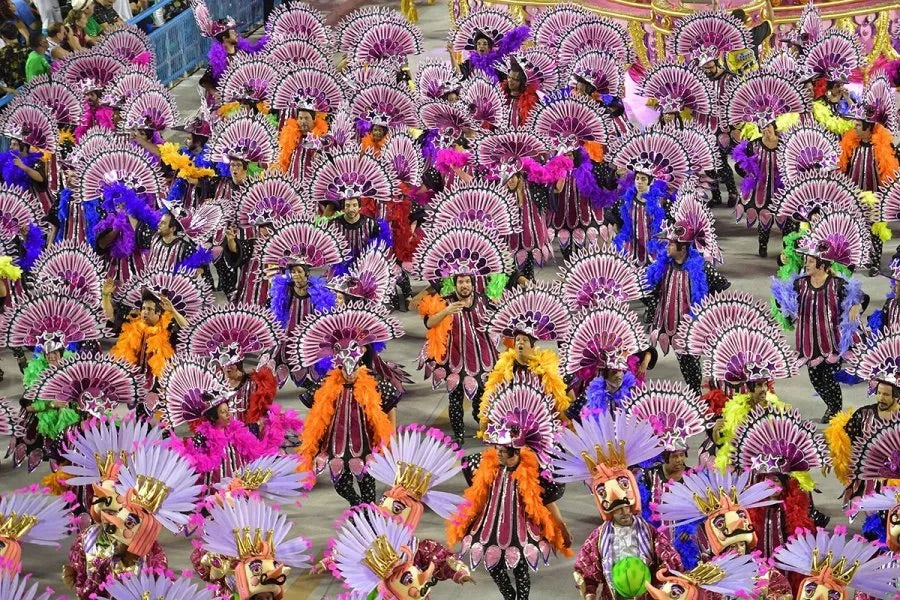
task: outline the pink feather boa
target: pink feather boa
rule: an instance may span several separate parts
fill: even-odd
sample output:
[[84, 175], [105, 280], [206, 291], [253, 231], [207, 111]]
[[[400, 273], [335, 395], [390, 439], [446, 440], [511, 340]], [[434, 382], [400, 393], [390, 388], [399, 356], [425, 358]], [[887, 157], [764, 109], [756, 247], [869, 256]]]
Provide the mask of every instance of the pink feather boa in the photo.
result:
[[92, 107], [86, 102], [84, 104], [84, 110], [80, 124], [75, 129], [73, 133], [76, 141], [79, 141], [86, 131], [95, 125], [111, 131], [115, 130], [115, 125], [113, 122], [113, 113], [112, 108], [104, 106]]
[[561, 179], [565, 178], [572, 170], [574, 166], [573, 160], [564, 155], [560, 155], [553, 158], [544, 165], [542, 165], [529, 157], [525, 157], [521, 160], [522, 164], [522, 169], [531, 183], [546, 185], [554, 184]]
[[471, 157], [469, 153], [460, 151], [450, 148], [446, 149], [442, 149], [438, 151], [434, 166], [437, 171], [444, 175], [448, 175], [452, 172], [454, 168], [462, 168], [469, 164]]

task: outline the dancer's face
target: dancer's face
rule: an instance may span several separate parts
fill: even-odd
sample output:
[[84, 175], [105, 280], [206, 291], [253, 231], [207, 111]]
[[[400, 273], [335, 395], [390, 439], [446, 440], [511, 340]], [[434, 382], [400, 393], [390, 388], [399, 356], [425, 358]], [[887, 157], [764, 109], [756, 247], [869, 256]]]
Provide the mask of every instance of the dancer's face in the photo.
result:
[[894, 386], [883, 382], [878, 384], [876, 391], [876, 395], [878, 410], [882, 412], [893, 411], [897, 410], [898, 406], [897, 398], [894, 395]]
[[473, 291], [472, 277], [461, 275], [456, 278], [455, 289], [457, 296], [462, 299], [470, 297]]

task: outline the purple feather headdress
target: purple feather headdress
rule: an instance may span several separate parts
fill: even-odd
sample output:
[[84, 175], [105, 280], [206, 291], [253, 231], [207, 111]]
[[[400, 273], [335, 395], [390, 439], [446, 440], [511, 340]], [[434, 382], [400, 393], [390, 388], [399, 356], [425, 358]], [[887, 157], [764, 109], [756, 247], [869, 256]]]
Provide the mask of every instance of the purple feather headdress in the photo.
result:
[[726, 505], [739, 506], [745, 509], [749, 509], [772, 505], [781, 502], [770, 498], [779, 489], [772, 483], [766, 480], [750, 485], [751, 472], [736, 473], [730, 469], [724, 473], [716, 469], [707, 468], [685, 474], [680, 482], [671, 482], [660, 498], [655, 510], [661, 520], [672, 523], [677, 526], [705, 519], [711, 513]]
[[547, 104], [541, 104], [536, 107], [530, 118], [530, 125], [536, 134], [547, 141], [557, 154], [573, 151], [588, 141], [605, 144], [611, 132], [611, 126], [605, 112], [601, 111], [599, 105], [588, 99], [573, 96]]
[[298, 217], [313, 212], [300, 193], [301, 185], [288, 174], [267, 174], [263, 177], [251, 179], [240, 188], [236, 204], [238, 221], [241, 227], [252, 232], [258, 226]]
[[488, 331], [493, 335], [514, 338], [518, 333], [523, 333], [534, 339], [542, 341], [562, 341], [566, 339], [570, 330], [570, 314], [561, 300], [557, 286], [540, 281], [527, 288], [515, 288], [504, 293], [496, 308], [489, 317]]
[[[302, 67], [312, 67], [327, 70], [332, 67], [331, 56], [326, 51], [310, 42], [305, 38], [293, 36], [282, 39], [270, 37], [267, 42], [267, 50], [266, 59], [282, 71], [288, 71], [293, 68]], [[283, 4], [278, 7], [287, 5]]]
[[709, 358], [704, 361], [704, 373], [719, 382], [723, 382], [735, 387], [751, 382], [784, 379], [796, 375], [799, 369], [799, 362], [796, 353], [791, 347], [780, 330], [772, 323], [763, 327], [748, 325], [728, 325], [711, 344], [708, 349]]
[[622, 138], [611, 150], [614, 166], [637, 173], [641, 173], [662, 181], [676, 188], [680, 188], [690, 167], [689, 153], [684, 149], [682, 140], [673, 133], [665, 130], [651, 130], [639, 131], [635, 130]]
[[[275, 350], [281, 341], [283, 332], [274, 315], [269, 309], [260, 306], [240, 303], [235, 305], [208, 306], [181, 331], [178, 351], [208, 357], [223, 366], [234, 364], [242, 360], [248, 355], [265, 355]], [[260, 358], [260, 364], [266, 364], [266, 360]]]
[[552, 397], [545, 393], [538, 379], [522, 375], [516, 375], [511, 381], [503, 383], [492, 395], [487, 406], [482, 408], [482, 417], [486, 424], [484, 440], [487, 444], [520, 448], [527, 447], [535, 453], [541, 466], [550, 466], [555, 437], [560, 428], [560, 424]]
[[857, 215], [860, 220], [866, 220], [860, 211], [857, 188], [843, 173], [810, 171], [793, 180], [787, 178], [785, 186], [774, 199], [772, 210], [778, 224], [790, 219], [801, 222], [812, 222], [833, 211], [839, 211]]
[[420, 54], [423, 49], [423, 37], [419, 27], [405, 20], [401, 22], [387, 21], [374, 24], [361, 33], [348, 54], [351, 59], [359, 64], [377, 64], [384, 62], [391, 64], [401, 64], [406, 61], [408, 56]]
[[859, 38], [854, 34], [839, 28], [831, 27], [820, 39], [810, 46], [805, 56], [803, 66], [811, 73], [830, 82], [848, 83], [854, 71], [864, 64], [861, 52], [861, 44]]
[[562, 293], [567, 305], [582, 308], [593, 306], [607, 299], [614, 299], [620, 302], [629, 302], [645, 296], [647, 285], [644, 270], [630, 255], [618, 250], [612, 244], [601, 246], [587, 246], [576, 251], [566, 262], [560, 273], [562, 284]]
[[463, 501], [460, 495], [440, 491], [435, 488], [461, 472], [460, 456], [461, 452], [446, 435], [436, 429], [413, 424], [400, 429], [393, 435], [388, 443], [372, 456], [367, 465], [367, 472], [379, 482], [390, 487], [400, 487], [426, 505], [441, 518], [449, 519]]
[[387, 201], [396, 195], [394, 180], [381, 161], [370, 154], [360, 155], [358, 151], [351, 150], [332, 154], [318, 163], [311, 177], [310, 193], [315, 200], [339, 203], [352, 198], [372, 198], [378, 201]]
[[520, 231], [522, 226], [520, 213], [513, 197], [503, 185], [474, 181], [457, 185], [450, 190], [445, 189], [433, 199], [426, 208], [430, 230], [440, 231], [452, 224], [464, 224], [472, 222], [480, 222], [486, 229], [495, 231], [499, 236], [506, 236]]
[[301, 38], [313, 44], [324, 47], [330, 47], [332, 43], [332, 31], [326, 23], [325, 16], [319, 11], [313, 8], [309, 4], [300, 2], [291, 2], [278, 5], [270, 12], [265, 24], [265, 31], [269, 38], [280, 43], [287, 38]]
[[111, 475], [111, 470], [115, 465], [129, 462], [138, 448], [148, 445], [155, 445], [162, 441], [163, 429], [143, 420], [132, 419], [116, 422], [110, 418], [86, 423], [79, 429], [69, 435], [63, 456], [68, 464], [62, 465], [61, 470], [70, 476], [66, 481], [69, 486], [85, 486], [97, 483]]
[[624, 67], [611, 53], [591, 49], [581, 53], [573, 62], [570, 70], [571, 86], [575, 86], [578, 79], [591, 86], [593, 92], [600, 95], [610, 95], [620, 97], [625, 95]]
[[710, 348], [720, 335], [724, 327], [732, 325], [743, 325], [758, 329], [765, 329], [776, 325], [771, 316], [768, 303], [755, 299], [750, 293], [730, 290], [718, 294], [706, 296], [700, 303], [692, 306], [689, 315], [681, 321], [672, 344], [678, 351], [697, 356], [708, 356]]
[[582, 6], [572, 3], [562, 2], [546, 7], [533, 17], [531, 24], [531, 33], [536, 45], [541, 48], [556, 49], [560, 39], [563, 35], [577, 25], [590, 19], [593, 15]]
[[749, 31], [739, 19], [723, 11], [698, 11], [677, 21], [669, 42], [669, 55], [680, 56], [701, 66], [720, 57], [729, 51], [753, 47], [752, 38]]
[[659, 63], [648, 71], [639, 89], [640, 95], [654, 101], [660, 113], [680, 113], [687, 109], [694, 115], [713, 115], [717, 110], [711, 81], [696, 65], [690, 64], [683, 65], [664, 63]]
[[36, 149], [43, 150], [52, 154], [56, 152], [59, 135], [56, 123], [53, 119], [53, 114], [40, 105], [28, 102], [23, 102], [15, 105], [3, 115], [3, 136], [23, 142]]
[[643, 387], [622, 399], [622, 408], [626, 414], [633, 415], [636, 419], [649, 423], [660, 440], [664, 449], [671, 451], [684, 451], [688, 449], [688, 439], [705, 431], [711, 423], [712, 416], [709, 412], [709, 404], [703, 400], [685, 383], [665, 380], [653, 380]]
[[24, 191], [3, 182], [0, 186], [0, 239], [9, 241], [16, 237], [25, 226], [42, 221], [43, 211], [34, 195], [29, 191]]
[[[50, 494], [49, 490], [42, 492], [36, 487], [12, 491], [0, 498], [0, 527], [6, 544], [18, 546], [23, 543], [60, 548], [59, 542], [69, 534], [69, 527], [71, 519], [70, 508], [65, 497]], [[21, 566], [20, 561], [13, 558], [13, 565], [4, 565], [11, 574], [17, 572]]]
[[236, 488], [250, 495], [257, 495], [267, 501], [278, 503], [290, 502], [295, 501], [307, 491], [309, 482], [304, 480], [303, 474], [298, 474], [299, 457], [293, 453], [283, 456], [263, 456], [256, 459], [235, 470], [232, 477], [223, 479], [216, 487], [221, 491], [230, 491], [234, 495]]
[[835, 210], [827, 213], [817, 222], [813, 226], [809, 234], [802, 239], [798, 245], [798, 252], [850, 267], [862, 265], [868, 256], [868, 228], [865, 222], [860, 220], [854, 213]]
[[162, 407], [166, 428], [173, 429], [185, 423], [194, 423], [200, 420], [206, 411], [215, 406], [230, 399], [234, 393], [220, 369], [212, 362], [197, 356], [178, 353], [168, 362], [159, 383], [166, 390], [165, 401]]
[[829, 132], [820, 126], [815, 124], [796, 127], [783, 134], [782, 139], [778, 146], [778, 164], [784, 181], [795, 181], [804, 174], [829, 171], [837, 168], [840, 151], [839, 141]]
[[854, 479], [874, 480], [885, 479], [900, 479], [900, 417], [894, 416], [890, 422], [881, 426], [875, 433], [866, 438], [861, 438], [854, 444], [851, 462], [854, 466]]
[[118, 600], [144, 600], [148, 599], [183, 600], [215, 600], [212, 591], [204, 587], [193, 584], [189, 578], [183, 577], [171, 579], [167, 574], [148, 571], [135, 574], [128, 574], [112, 580], [104, 589], [105, 593]]
[[48, 107], [56, 124], [74, 125], [80, 122], [84, 108], [81, 100], [75, 92], [61, 82], [55, 81], [50, 81], [49, 76], [43, 75], [34, 78], [20, 90], [20, 96], [29, 102]]
[[242, 109], [230, 117], [215, 124], [208, 146], [210, 150], [210, 159], [216, 162], [228, 162], [231, 157], [250, 163], [256, 163], [265, 168], [277, 158], [278, 133], [275, 127], [266, 116], [258, 113], [252, 114]]
[[468, 275], [476, 277], [486, 277], [493, 274], [506, 273], [511, 269], [512, 261], [508, 243], [492, 230], [477, 222], [469, 222], [452, 225], [441, 228], [430, 228], [418, 245], [414, 254], [412, 263], [417, 269], [416, 275], [421, 279], [432, 282], [457, 275]]
[[134, 95], [126, 102], [122, 109], [122, 127], [129, 129], [147, 129], [159, 132], [174, 127], [178, 119], [177, 108], [170, 94], [166, 91], [155, 89]]
[[724, 115], [726, 122], [735, 124], [748, 123], [756, 124], [760, 129], [774, 122], [779, 116], [790, 113], [807, 113], [812, 102], [805, 88], [798, 86], [791, 78], [768, 72], [757, 72], [747, 76], [729, 90], [725, 100], [726, 114]]
[[564, 373], [577, 376], [583, 381], [592, 381], [603, 369], [627, 370], [629, 356], [647, 349], [650, 345], [648, 337], [636, 313], [626, 304], [610, 299], [604, 302], [594, 303], [589, 308], [581, 310], [574, 318], [568, 337], [563, 343], [561, 351], [561, 369]]
[[798, 409], [782, 410], [759, 406], [748, 415], [735, 432], [730, 462], [738, 468], [758, 474], [789, 474], [820, 469], [824, 472], [831, 467], [831, 457], [827, 443], [822, 433], [818, 432], [814, 423], [802, 417]]
[[240, 55], [235, 59], [231, 59], [227, 69], [220, 79], [217, 87], [224, 103], [245, 101], [256, 103], [270, 100], [274, 88], [281, 75], [275, 67], [268, 60], [252, 55]]
[[106, 319], [95, 305], [90, 305], [81, 300], [56, 293], [51, 293], [33, 297], [18, 303], [4, 313], [0, 319], [0, 345], [7, 347], [32, 347], [39, 346], [46, 352], [61, 350], [71, 343], [95, 340], [108, 336], [105, 324]]
[[[0, 597], [21, 600], [51, 600], [54, 593], [52, 589], [44, 587], [37, 581], [32, 580], [30, 574], [23, 575], [19, 573], [12, 573], [6, 570], [0, 571]], [[41, 588], [44, 592], [40, 592]]]
[[461, 77], [448, 61], [431, 58], [420, 63], [415, 77], [416, 88], [424, 99], [436, 100], [443, 99], [444, 96], [452, 92], [458, 92], [463, 84]]
[[362, 88], [351, 98], [351, 113], [355, 119], [364, 121], [372, 125], [378, 125], [391, 129], [404, 129], [418, 126], [418, 120], [414, 101], [409, 93], [387, 84], [375, 83]]
[[295, 265], [307, 265], [315, 269], [343, 262], [348, 258], [349, 252], [344, 236], [332, 225], [321, 225], [308, 218], [304, 218], [280, 223], [274, 234], [264, 240], [261, 250], [261, 262], [267, 265], [277, 265], [283, 269]]
[[343, 101], [343, 93], [336, 74], [330, 71], [308, 66], [306, 67], [292, 68], [287, 74], [283, 74], [274, 84], [274, 88], [271, 96], [273, 108], [279, 110], [289, 110], [293, 111], [302, 110], [324, 113], [334, 113]]
[[143, 395], [143, 389], [136, 366], [123, 360], [100, 354], [80, 353], [74, 356], [63, 359], [57, 366], [44, 370], [36, 384], [26, 390], [26, 399], [31, 400], [51, 400], [77, 406], [79, 410], [95, 417], [103, 417], [122, 406], [134, 406]]
[[104, 198], [105, 191], [113, 186], [120, 186], [141, 197], [154, 199], [164, 195], [162, 176], [158, 166], [147, 160], [146, 154], [130, 145], [115, 145], [99, 150], [91, 156], [86, 158], [80, 170], [76, 173], [77, 179], [74, 187], [82, 202]]
[[624, 27], [611, 19], [602, 16], [592, 15], [591, 18], [577, 24], [572, 27], [559, 38], [559, 45], [557, 54], [560, 64], [569, 68], [580, 55], [588, 49], [602, 51], [613, 55], [618, 62], [624, 65], [632, 65], [638, 60], [630, 37]]
[[419, 117], [425, 129], [436, 132], [437, 136], [435, 143], [444, 148], [450, 147], [468, 131], [474, 131], [477, 127], [468, 110], [463, 104], [458, 102], [453, 104], [439, 99], [422, 104], [419, 108]]
[[506, 125], [509, 121], [507, 116], [508, 108], [501, 91], [497, 85], [484, 77], [476, 75], [466, 81], [462, 90], [461, 99], [468, 107], [472, 118], [479, 127], [493, 128]]

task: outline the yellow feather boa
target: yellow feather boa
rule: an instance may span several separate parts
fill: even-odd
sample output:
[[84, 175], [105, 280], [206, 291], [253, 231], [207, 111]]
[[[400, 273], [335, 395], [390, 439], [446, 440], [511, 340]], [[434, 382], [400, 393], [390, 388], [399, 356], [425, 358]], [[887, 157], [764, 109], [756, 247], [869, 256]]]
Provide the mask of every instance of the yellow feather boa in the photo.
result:
[[852, 446], [845, 428], [852, 416], [854, 409], [848, 408], [833, 416], [823, 433], [832, 456], [832, 466], [839, 481], [846, 486], [850, 481]]
[[164, 312], [156, 326], [147, 326], [139, 316], [123, 324], [120, 336], [110, 352], [113, 357], [120, 358], [136, 365], [141, 352], [141, 342], [145, 339], [146, 349], [146, 362], [155, 378], [160, 378], [165, 368], [168, 359], [175, 355], [175, 351], [171, 344], [168, 328], [173, 316], [170, 312]]
[[23, 270], [12, 262], [12, 257], [8, 256], [0, 256], [0, 279], [5, 279], [13, 281], [20, 280]]
[[191, 158], [181, 153], [178, 146], [173, 143], [168, 142], [158, 146], [160, 153], [160, 160], [174, 171], [175, 171], [178, 177], [186, 179], [199, 179], [205, 177], [212, 177], [216, 176], [216, 172], [210, 168], [200, 168], [196, 167]]
[[834, 115], [829, 106], [824, 101], [818, 100], [813, 102], [812, 109], [812, 113], [815, 120], [835, 135], [841, 136], [855, 127], [854, 122], [850, 120]]
[[[570, 399], [567, 393], [567, 388], [559, 372], [559, 359], [554, 351], [537, 349], [529, 367], [530, 371], [541, 379], [544, 391], [553, 398], [560, 419], [565, 422], [565, 413], [570, 404]], [[510, 349], [501, 353], [493, 369], [487, 378], [479, 415], [480, 426], [478, 436], [481, 437], [487, 426], [487, 413], [492, 397], [501, 385], [513, 379], [516, 350]]]

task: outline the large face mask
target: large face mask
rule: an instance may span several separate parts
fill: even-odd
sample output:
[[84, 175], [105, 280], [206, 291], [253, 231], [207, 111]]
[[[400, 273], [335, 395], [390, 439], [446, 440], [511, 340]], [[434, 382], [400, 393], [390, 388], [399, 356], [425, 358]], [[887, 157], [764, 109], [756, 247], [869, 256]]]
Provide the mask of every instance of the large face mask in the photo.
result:
[[595, 471], [593, 492], [600, 511], [605, 520], [610, 520], [615, 509], [621, 506], [626, 505], [631, 507], [632, 513], [639, 514], [641, 510], [640, 495], [635, 477], [628, 469], [622, 468], [610, 469], [602, 465], [598, 465]]
[[90, 513], [95, 523], [102, 523], [101, 515], [106, 514], [114, 517], [120, 511], [122, 507], [119, 494], [114, 490], [115, 481], [111, 479], [105, 479], [99, 484], [93, 484], [92, 487], [94, 496], [91, 503]]
[[385, 495], [382, 498], [379, 504], [384, 513], [404, 523], [408, 521], [411, 511], [410, 507], [407, 503], [400, 499]]
[[693, 584], [682, 578], [674, 576], [666, 575], [663, 569], [657, 573], [657, 579], [663, 583], [658, 587], [654, 587], [648, 582], [644, 583], [651, 600], [697, 600], [698, 596], [698, 588]]
[[748, 511], [741, 506], [733, 504], [727, 497], [723, 496], [721, 508], [709, 515], [704, 525], [711, 549], [716, 555], [720, 554], [726, 549], [740, 550], [734, 547], [744, 543], [743, 553], [749, 553], [756, 547], [757, 539]]
[[134, 539], [139, 533], [143, 523], [143, 517], [123, 506], [114, 514], [106, 512], [101, 513], [101, 520], [104, 524], [104, 532], [116, 541], [126, 546], [130, 546]]
[[803, 579], [797, 592], [796, 600], [846, 600], [846, 594], [844, 588], [827, 576], [820, 575]]
[[425, 585], [432, 579], [434, 568], [433, 562], [424, 572], [420, 570], [409, 560], [393, 571], [392, 575], [384, 581], [385, 588], [398, 600], [427, 598], [431, 589]]
[[[248, 600], [258, 594], [271, 593], [277, 598], [282, 598], [284, 585], [290, 569], [273, 559], [257, 557], [252, 557], [240, 564], [238, 568], [243, 569], [247, 584]], [[241, 598], [245, 598], [242, 593]]]
[[900, 505], [896, 505], [888, 511], [886, 521], [886, 538], [887, 544], [890, 550], [896, 552], [900, 552]]

